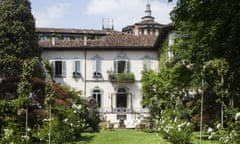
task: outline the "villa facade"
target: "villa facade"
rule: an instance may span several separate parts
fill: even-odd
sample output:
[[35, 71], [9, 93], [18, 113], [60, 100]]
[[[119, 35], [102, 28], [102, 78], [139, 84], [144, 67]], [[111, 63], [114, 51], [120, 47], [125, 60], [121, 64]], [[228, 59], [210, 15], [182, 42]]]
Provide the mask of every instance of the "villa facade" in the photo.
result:
[[[142, 33], [135, 34], [126, 30], [137, 32], [137, 30], [129, 30], [134, 27], [123, 28], [123, 32], [114, 31], [113, 29], [92, 30], [88, 29], [44, 28], [37, 28], [36, 32], [39, 34], [39, 45], [43, 50], [41, 58], [47, 60], [52, 64], [54, 73], [54, 80], [55, 82], [65, 86], [69, 86], [77, 90], [83, 91], [83, 96], [89, 101], [93, 100], [98, 105], [101, 118], [116, 123], [120, 120], [124, 120], [124, 125], [128, 128], [134, 128], [142, 118], [148, 116], [148, 110], [141, 106], [142, 95], [141, 94], [141, 73], [144, 67], [155, 71], [159, 71], [159, 61], [158, 50], [163, 39], [167, 37], [167, 33], [171, 27], [170, 25], [161, 25], [154, 21], [153, 16], [149, 15], [150, 5], [147, 4], [145, 13], [147, 14], [141, 21], [146, 25], [156, 23], [156, 30], [151, 26], [152, 30], [146, 30], [147, 31], [152, 31], [144, 33], [144, 29], [141, 29]], [[120, 126], [116, 124], [115, 127]]]

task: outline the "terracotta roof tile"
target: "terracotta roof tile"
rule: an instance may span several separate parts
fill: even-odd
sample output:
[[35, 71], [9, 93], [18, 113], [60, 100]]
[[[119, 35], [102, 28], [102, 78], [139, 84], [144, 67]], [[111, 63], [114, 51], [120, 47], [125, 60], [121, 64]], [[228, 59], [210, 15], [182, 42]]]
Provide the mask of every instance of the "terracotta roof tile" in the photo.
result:
[[110, 32], [106, 30], [102, 30], [86, 29], [78, 29], [70, 28], [72, 29], [68, 28], [44, 28], [38, 27], [37, 29], [36, 27], [36, 32], [39, 33], [62, 33], [77, 34], [107, 34]]
[[57, 40], [55, 41], [55, 45], [53, 45], [52, 41], [39, 41], [39, 45], [42, 47], [52, 48], [55, 47], [98, 47], [152, 47], [154, 46], [157, 39], [157, 37], [152, 35], [148, 36], [146, 35], [136, 36], [119, 32], [112, 32], [114, 33], [107, 34], [103, 39], [97, 40], [89, 40], [86, 42], [83, 41], [85, 40]]

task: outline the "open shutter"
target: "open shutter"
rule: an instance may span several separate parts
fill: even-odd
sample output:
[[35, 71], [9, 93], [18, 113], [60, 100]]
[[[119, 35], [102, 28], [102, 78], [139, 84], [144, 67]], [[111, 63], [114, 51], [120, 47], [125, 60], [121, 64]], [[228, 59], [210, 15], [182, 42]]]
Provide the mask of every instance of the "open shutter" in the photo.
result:
[[64, 76], [65, 78], [66, 74], [66, 62], [64, 61], [62, 61], [62, 76]]
[[96, 59], [94, 59], [92, 64], [93, 66], [93, 73], [96, 72]]
[[101, 73], [101, 62], [100, 58], [97, 58], [96, 61], [96, 72]]
[[76, 61], [75, 62], [75, 72], [80, 73], [80, 61], [78, 60]]
[[118, 69], [117, 65], [117, 62], [119, 61], [115, 60], [114, 61], [114, 73], [118, 73], [117, 67]]
[[129, 73], [130, 71], [130, 61], [128, 59], [126, 62], [126, 73]]
[[49, 63], [51, 67], [51, 69], [50, 73], [51, 77], [54, 77], [56, 73], [55, 70], [55, 61], [50, 60]]

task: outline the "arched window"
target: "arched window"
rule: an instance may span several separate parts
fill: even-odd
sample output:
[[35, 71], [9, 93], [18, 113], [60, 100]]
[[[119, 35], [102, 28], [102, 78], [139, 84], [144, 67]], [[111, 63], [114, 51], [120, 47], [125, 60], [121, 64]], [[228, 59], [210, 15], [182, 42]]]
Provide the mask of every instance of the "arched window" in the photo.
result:
[[95, 102], [99, 105], [97, 106], [101, 107], [101, 92], [100, 88], [97, 87], [93, 89], [92, 94], [93, 99], [95, 99]]
[[120, 87], [115, 88], [116, 94], [116, 110], [119, 112], [126, 112], [128, 105], [128, 91], [129, 91], [127, 87], [122, 86], [118, 86]]

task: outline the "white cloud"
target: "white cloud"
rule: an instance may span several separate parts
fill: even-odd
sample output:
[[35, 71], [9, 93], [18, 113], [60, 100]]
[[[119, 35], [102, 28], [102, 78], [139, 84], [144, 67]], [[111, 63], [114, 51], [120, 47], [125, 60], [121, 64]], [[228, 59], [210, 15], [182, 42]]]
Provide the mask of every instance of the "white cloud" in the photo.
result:
[[36, 26], [39, 27], [43, 27], [52, 26], [56, 25], [56, 21], [63, 19], [66, 14], [71, 6], [71, 4], [69, 3], [64, 2], [60, 3], [54, 3], [54, 4], [44, 8], [43, 10], [39, 11], [34, 11], [33, 9], [33, 15], [35, 16], [36, 22]]
[[[133, 23], [141, 21], [141, 17], [145, 15], [144, 12], [147, 0], [89, 0], [89, 2], [86, 9], [86, 14], [90, 16], [96, 16], [104, 18], [113, 18], [114, 20], [114, 25], [116, 29], [120, 29], [128, 25], [135, 24]], [[167, 2], [164, 3], [159, 0], [151, 0], [150, 3], [152, 12], [152, 16], [154, 16], [156, 21], [163, 24], [166, 24], [171, 22], [169, 17], [169, 13], [173, 8], [173, 4], [165, 3]]]

